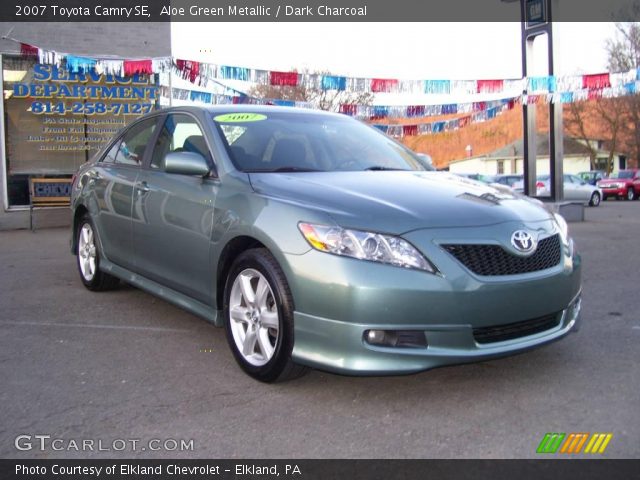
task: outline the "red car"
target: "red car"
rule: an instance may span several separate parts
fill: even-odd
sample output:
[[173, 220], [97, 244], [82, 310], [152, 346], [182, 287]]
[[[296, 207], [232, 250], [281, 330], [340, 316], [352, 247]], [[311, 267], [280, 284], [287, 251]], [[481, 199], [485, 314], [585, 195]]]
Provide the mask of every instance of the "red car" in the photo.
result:
[[628, 169], [613, 173], [606, 179], [601, 180], [596, 184], [603, 191], [603, 201], [610, 197], [623, 198], [627, 200], [632, 200], [640, 198], [640, 169]]

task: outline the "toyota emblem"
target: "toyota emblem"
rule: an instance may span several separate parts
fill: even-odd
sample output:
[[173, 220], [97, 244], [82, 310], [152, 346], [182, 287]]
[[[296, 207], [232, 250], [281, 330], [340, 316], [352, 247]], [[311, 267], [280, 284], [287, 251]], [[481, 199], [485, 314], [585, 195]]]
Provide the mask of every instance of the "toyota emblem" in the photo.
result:
[[526, 254], [531, 253], [536, 250], [537, 243], [533, 236], [529, 232], [522, 230], [517, 230], [512, 234], [511, 238], [511, 242], [515, 249], [520, 252]]

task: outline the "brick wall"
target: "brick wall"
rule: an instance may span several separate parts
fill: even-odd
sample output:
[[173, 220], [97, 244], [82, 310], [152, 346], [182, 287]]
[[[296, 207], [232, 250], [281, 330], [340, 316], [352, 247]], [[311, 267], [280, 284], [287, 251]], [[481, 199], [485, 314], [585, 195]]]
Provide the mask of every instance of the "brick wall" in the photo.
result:
[[[38, 46], [45, 49], [80, 55], [113, 55], [125, 57], [145, 57], [171, 55], [170, 23], [99, 23], [95, 22], [81, 23], [39, 23], [35, 22], [15, 23], [0, 22], [0, 37], [8, 35], [22, 42]], [[19, 52], [19, 45], [13, 42], [5, 40], [0, 40], [0, 52]]]

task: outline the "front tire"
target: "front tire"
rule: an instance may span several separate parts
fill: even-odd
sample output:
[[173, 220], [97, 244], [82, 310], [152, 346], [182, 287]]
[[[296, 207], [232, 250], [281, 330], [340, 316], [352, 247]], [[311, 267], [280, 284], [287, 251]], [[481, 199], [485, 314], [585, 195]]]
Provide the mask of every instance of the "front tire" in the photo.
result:
[[599, 206], [599, 205], [601, 201], [600, 195], [598, 192], [594, 192], [591, 197], [589, 203], [589, 205], [595, 207]]
[[635, 196], [635, 192], [633, 188], [631, 187], [630, 186], [627, 190], [625, 198], [626, 200], [630, 201], [634, 200]]
[[294, 338], [293, 321], [294, 306], [291, 293], [283, 271], [273, 256], [265, 248], [247, 250], [237, 257], [233, 263], [226, 281], [224, 299], [224, 319], [227, 341], [238, 364], [248, 375], [262, 382], [284, 381], [304, 375], [308, 368], [292, 363], [291, 356]]
[[94, 291], [103, 291], [115, 288], [119, 283], [119, 279], [101, 271], [100, 268], [100, 259], [99, 242], [93, 224], [89, 215], [85, 213], [79, 222], [76, 234], [77, 238], [76, 244], [77, 246], [76, 254], [78, 271], [82, 282], [87, 289]]

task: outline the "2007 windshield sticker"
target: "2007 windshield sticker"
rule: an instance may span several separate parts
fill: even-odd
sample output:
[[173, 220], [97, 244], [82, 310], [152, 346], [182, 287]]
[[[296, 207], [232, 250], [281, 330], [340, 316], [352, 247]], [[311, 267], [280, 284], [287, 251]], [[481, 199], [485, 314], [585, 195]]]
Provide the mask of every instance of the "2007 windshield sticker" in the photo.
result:
[[215, 121], [223, 123], [235, 123], [250, 122], [266, 120], [267, 116], [262, 114], [252, 113], [230, 113], [228, 114], [224, 114], [214, 117]]

